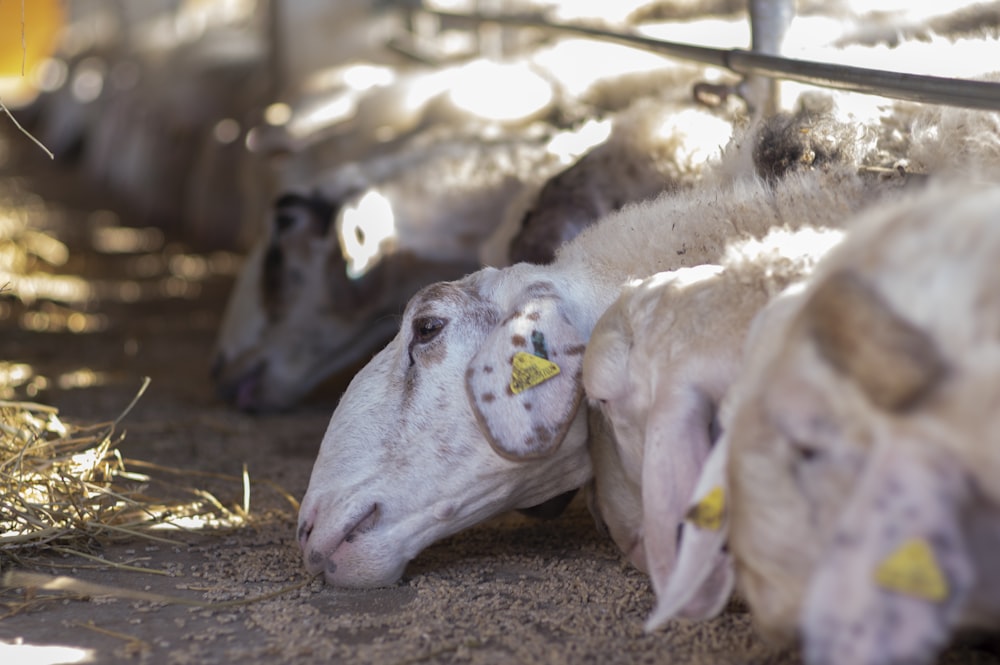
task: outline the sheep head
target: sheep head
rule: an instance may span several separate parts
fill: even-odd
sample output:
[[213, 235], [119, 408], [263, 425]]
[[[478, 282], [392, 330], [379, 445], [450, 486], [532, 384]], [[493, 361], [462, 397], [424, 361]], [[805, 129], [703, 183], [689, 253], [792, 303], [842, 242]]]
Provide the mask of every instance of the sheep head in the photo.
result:
[[249, 257], [233, 293], [218, 345], [214, 374], [220, 395], [245, 410], [260, 411], [288, 408], [325, 379], [360, 364], [377, 351], [397, 331], [397, 314], [421, 284], [463, 273], [473, 268], [472, 263], [427, 261], [403, 251], [388, 251], [361, 276], [349, 276], [341, 242], [334, 226], [341, 205], [321, 195], [286, 194], [275, 203], [270, 232]]
[[406, 563], [433, 541], [507, 510], [534, 506], [583, 485], [592, 473], [586, 451], [587, 421], [581, 402], [580, 367], [584, 341], [555, 285], [546, 278], [545, 267], [522, 264], [504, 270], [484, 269], [456, 282], [442, 282], [424, 288], [408, 303], [398, 335], [355, 376], [330, 420], [299, 515], [299, 538], [307, 570], [324, 573], [329, 584], [364, 587], [392, 584], [403, 574]]
[[748, 348], [744, 373], [736, 388], [732, 414], [724, 423], [730, 443], [731, 545], [740, 586], [764, 632], [777, 637], [801, 636], [808, 663], [929, 663], [957, 626], [997, 615], [997, 603], [986, 595], [995, 586], [983, 545], [999, 536], [995, 499], [982, 501], [994, 483], [977, 465], [994, 469], [997, 449], [989, 450], [990, 428], [995, 426], [995, 374], [1000, 313], [990, 303], [998, 285], [994, 267], [1000, 248], [994, 220], [1000, 193], [961, 189], [950, 194], [934, 188], [928, 193], [871, 213], [856, 221], [854, 236], [832, 255], [806, 293], [790, 301]]

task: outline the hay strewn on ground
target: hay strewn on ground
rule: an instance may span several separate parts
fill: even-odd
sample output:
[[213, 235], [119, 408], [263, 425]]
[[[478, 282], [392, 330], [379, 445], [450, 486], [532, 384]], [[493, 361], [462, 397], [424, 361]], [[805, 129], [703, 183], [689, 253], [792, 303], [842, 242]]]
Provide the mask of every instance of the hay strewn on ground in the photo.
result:
[[125, 459], [118, 448], [125, 435], [116, 431], [120, 420], [92, 425], [69, 425], [60, 419], [56, 409], [41, 404], [5, 401], [0, 402], [0, 541], [0, 565], [6, 566], [12, 560], [22, 561], [45, 550], [87, 552], [94, 544], [134, 537], [168, 540], [154, 533], [162, 529], [180, 529], [190, 524], [232, 527], [245, 523], [247, 516], [248, 494], [240, 506], [229, 508], [206, 490], [178, 485], [168, 477], [173, 470]]

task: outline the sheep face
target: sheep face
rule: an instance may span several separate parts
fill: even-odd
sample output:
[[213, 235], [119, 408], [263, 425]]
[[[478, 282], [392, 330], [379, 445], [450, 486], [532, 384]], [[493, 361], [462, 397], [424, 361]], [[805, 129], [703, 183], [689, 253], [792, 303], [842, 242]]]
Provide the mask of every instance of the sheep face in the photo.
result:
[[400, 577], [407, 562], [431, 542], [504, 511], [533, 506], [580, 486], [590, 477], [585, 410], [578, 409], [581, 397], [580, 374], [583, 340], [567, 319], [565, 305], [541, 266], [520, 265], [502, 271], [485, 269], [457, 282], [436, 283], [422, 290], [409, 302], [398, 335], [356, 375], [330, 420], [299, 516], [299, 538], [308, 571], [322, 572], [333, 585], [366, 587], [390, 584]]
[[996, 387], [998, 312], [991, 302], [998, 286], [994, 268], [1000, 249], [995, 219], [1000, 193], [969, 190], [950, 195], [935, 191], [858, 221], [858, 231], [784, 317], [779, 317], [748, 347], [745, 371], [735, 391], [740, 396], [725, 424], [732, 449], [728, 479], [732, 490], [731, 546], [741, 586], [762, 629], [776, 637], [802, 636], [807, 663], [929, 663], [958, 625], [982, 624], [984, 617], [997, 617], [996, 576], [992, 574], [987, 549], [1000, 533], [991, 470], [995, 470]]
[[281, 410], [298, 401], [324, 379], [364, 362], [397, 331], [396, 314], [420, 284], [464, 272], [472, 266], [461, 263], [423, 261], [409, 253], [391, 252], [359, 278], [349, 277], [338, 237], [332, 228], [337, 208], [322, 198], [288, 194], [278, 200], [268, 241], [251, 254], [233, 294], [220, 340], [214, 369], [219, 395], [247, 411]]

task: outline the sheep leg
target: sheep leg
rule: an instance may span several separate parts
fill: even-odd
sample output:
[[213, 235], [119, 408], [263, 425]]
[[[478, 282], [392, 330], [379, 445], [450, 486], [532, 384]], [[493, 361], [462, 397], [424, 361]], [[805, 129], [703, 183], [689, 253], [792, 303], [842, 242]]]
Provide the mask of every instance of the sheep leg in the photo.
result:
[[930, 663], [946, 642], [961, 613], [975, 575], [961, 528], [960, 509], [967, 496], [967, 483], [954, 458], [931, 448], [929, 441], [906, 441], [901, 444], [884, 444], [874, 452], [854, 494], [841, 515], [839, 526], [809, 585], [801, 618], [806, 661], [809, 665]]

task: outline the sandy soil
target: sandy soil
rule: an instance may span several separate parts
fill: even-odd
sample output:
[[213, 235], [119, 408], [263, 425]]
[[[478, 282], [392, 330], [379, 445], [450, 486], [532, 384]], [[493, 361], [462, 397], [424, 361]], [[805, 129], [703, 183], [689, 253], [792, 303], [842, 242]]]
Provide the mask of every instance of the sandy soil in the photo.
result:
[[[182, 535], [175, 546], [141, 540], [94, 547], [96, 555], [150, 572], [125, 571], [76, 557], [54, 556], [29, 562], [32, 570], [115, 586], [213, 602], [247, 599], [297, 586], [274, 598], [228, 607], [190, 607], [108, 598], [29, 598], [20, 589], [0, 592], [0, 662], [81, 662], [224, 663], [792, 663], [799, 661], [794, 651], [770, 649], [753, 635], [749, 614], [736, 602], [715, 621], [694, 625], [677, 624], [655, 635], [644, 635], [641, 624], [654, 599], [645, 577], [625, 564], [610, 541], [599, 535], [579, 498], [559, 519], [547, 523], [509, 514], [432, 546], [410, 564], [402, 581], [391, 588], [343, 591], [306, 578], [294, 539], [295, 508], [259, 481], [271, 480], [298, 499], [304, 494], [315, 453], [340, 389], [332, 384], [289, 414], [259, 416], [240, 414], [216, 401], [207, 378], [208, 356], [231, 276], [218, 274], [200, 281], [187, 297], [152, 296], [129, 304], [101, 298], [85, 305], [87, 313], [106, 315], [107, 327], [98, 333], [32, 332], [19, 325], [24, 308], [14, 305], [0, 311], [1, 360], [27, 363], [54, 386], [34, 398], [59, 407], [64, 419], [90, 423], [114, 418], [130, 401], [144, 376], [152, 377], [152, 385], [123, 423], [127, 433], [121, 449], [127, 456], [180, 468], [238, 475], [245, 463], [254, 484], [251, 525], [230, 532], [207, 531]], [[74, 252], [64, 271], [107, 283], [128, 279], [163, 280], [163, 270], [135, 277], [137, 256], [99, 254], [89, 242], [94, 210], [112, 205], [59, 165], [31, 156], [0, 164], [0, 186], [18, 182], [24, 191], [40, 192], [58, 211], [56, 230]], [[58, 377], [85, 368], [101, 374], [104, 383], [87, 388], [59, 389]], [[947, 662], [997, 663], [1000, 659], [980, 645], [948, 653]], [[193, 478], [225, 501], [239, 501], [240, 483]], [[71, 647], [60, 657], [28, 646]]]

